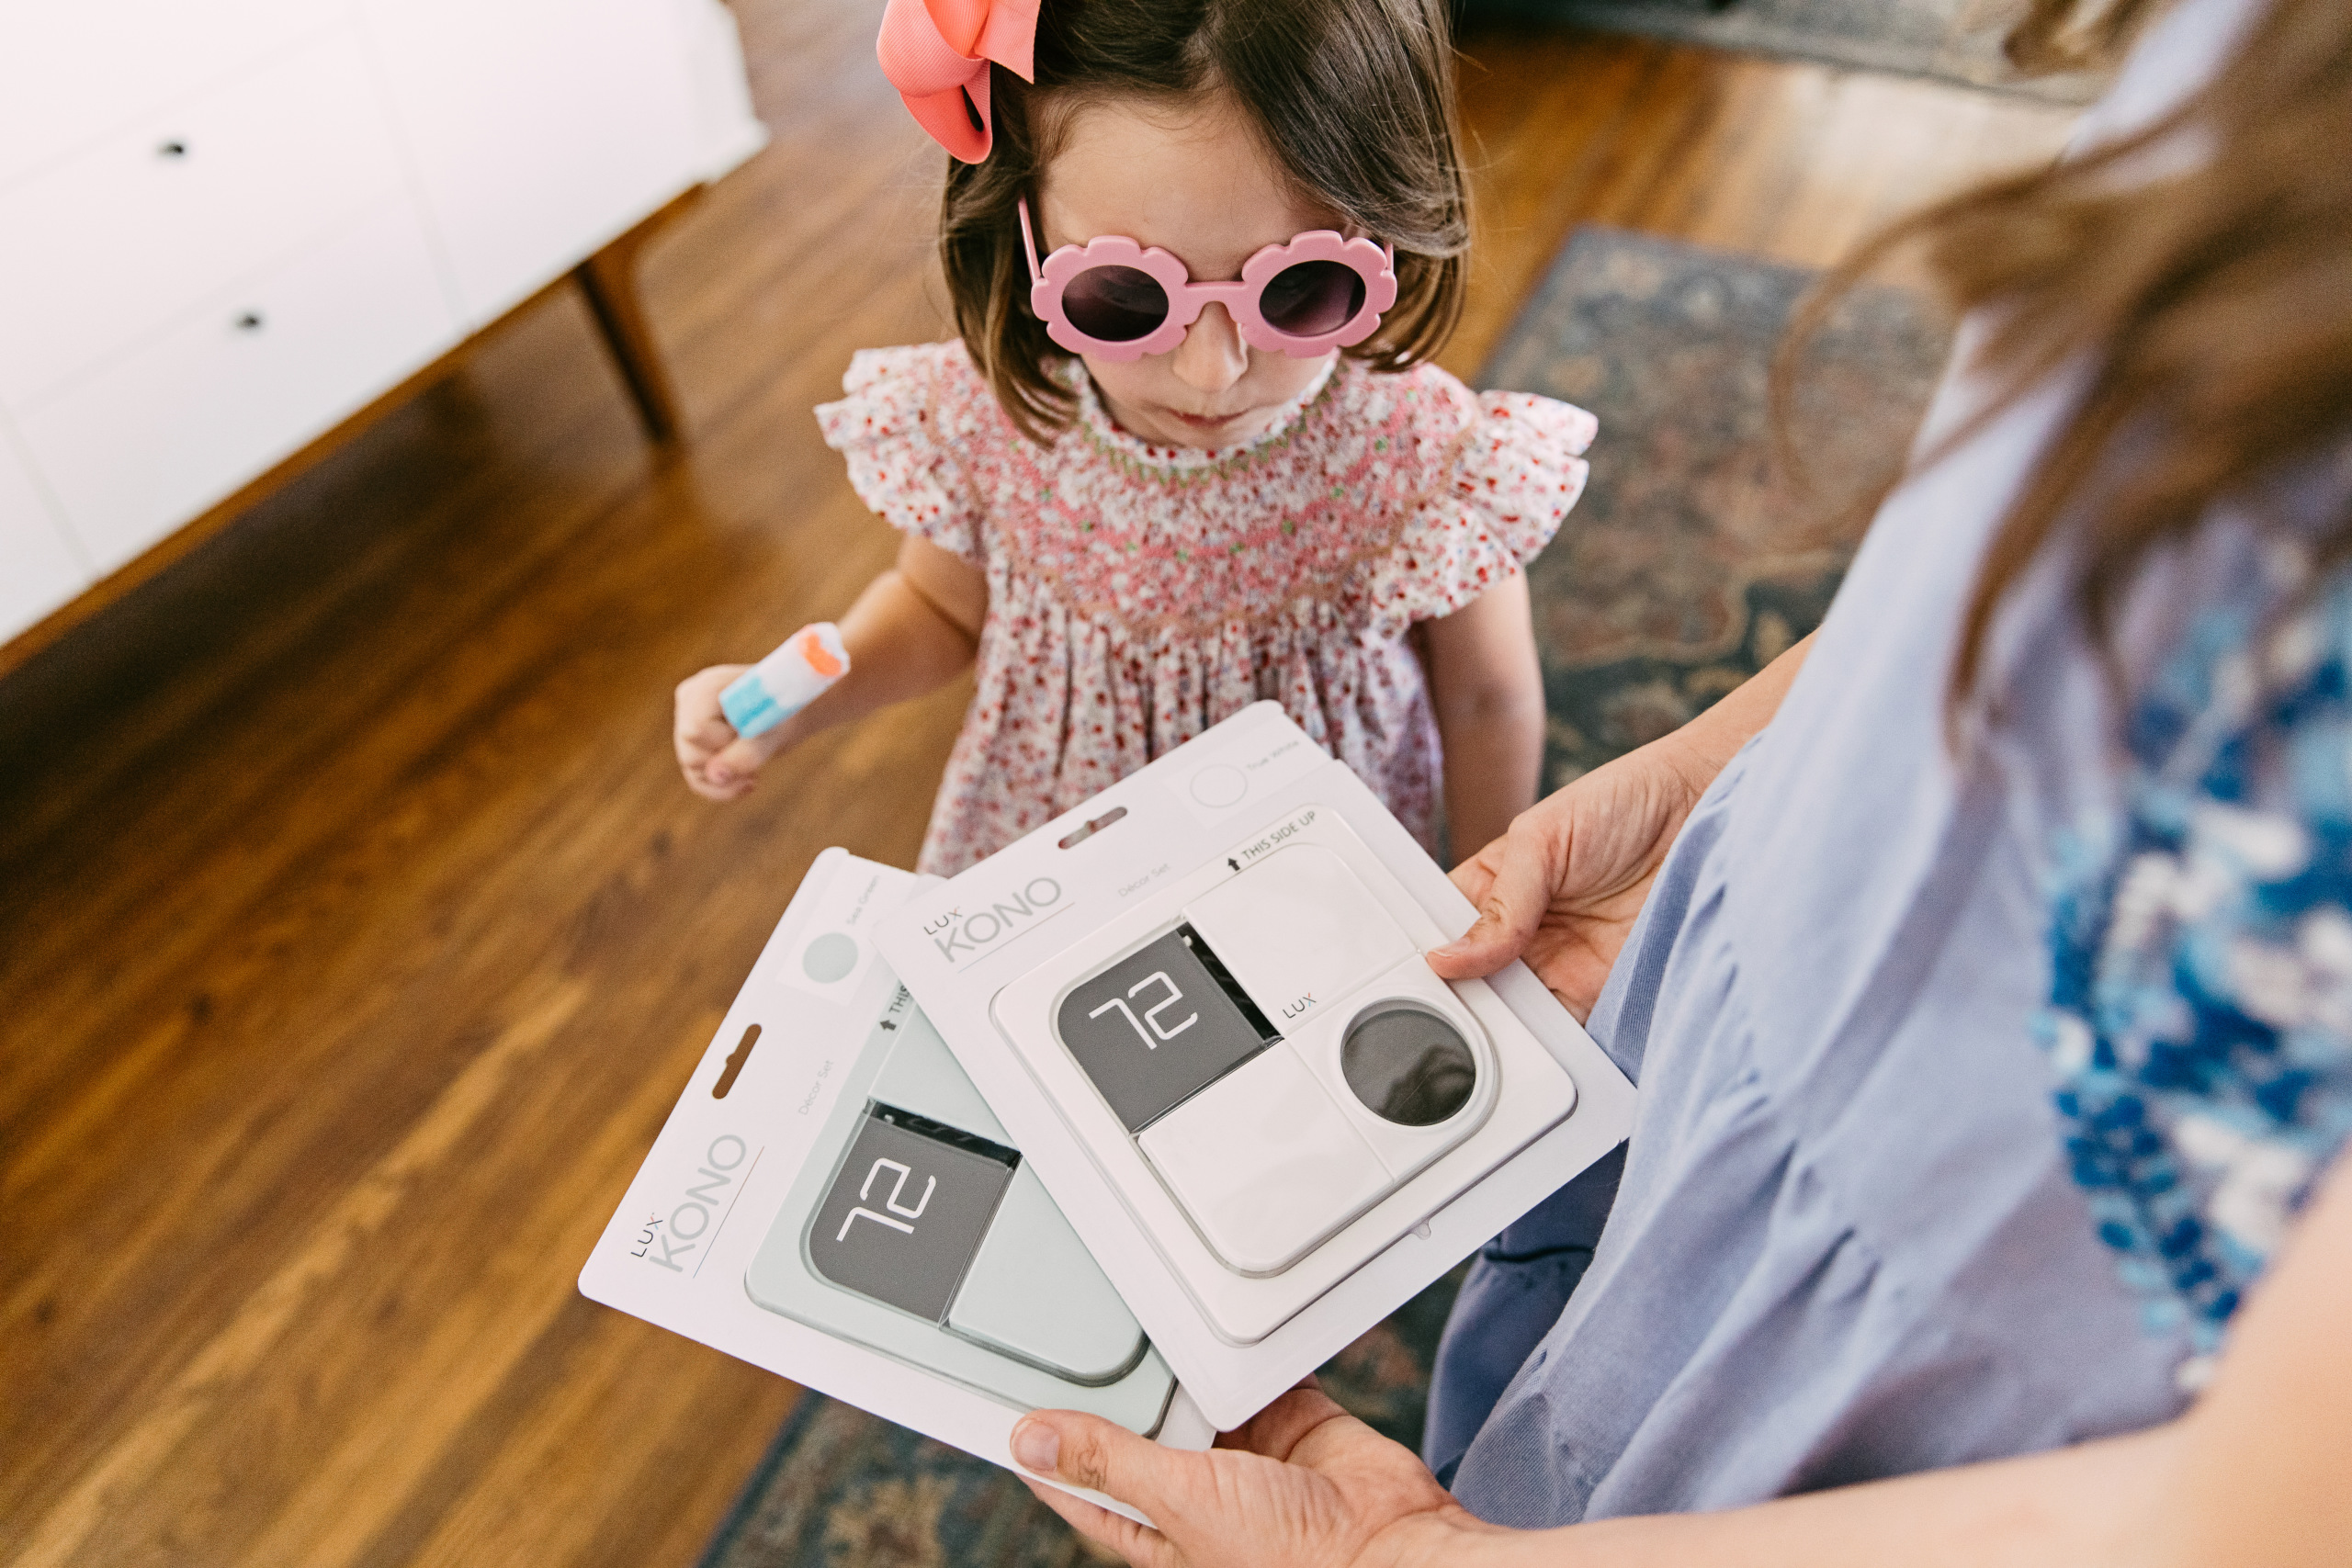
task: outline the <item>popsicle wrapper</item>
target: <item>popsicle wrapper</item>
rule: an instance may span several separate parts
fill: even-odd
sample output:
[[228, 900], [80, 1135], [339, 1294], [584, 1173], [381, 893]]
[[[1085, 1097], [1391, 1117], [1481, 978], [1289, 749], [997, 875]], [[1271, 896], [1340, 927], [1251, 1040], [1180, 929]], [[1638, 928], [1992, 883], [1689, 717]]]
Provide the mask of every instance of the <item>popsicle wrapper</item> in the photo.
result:
[[800, 710], [850, 671], [850, 660], [839, 630], [833, 623], [817, 623], [802, 628], [721, 692], [720, 702], [724, 714], [739, 735], [749, 738], [763, 734]]

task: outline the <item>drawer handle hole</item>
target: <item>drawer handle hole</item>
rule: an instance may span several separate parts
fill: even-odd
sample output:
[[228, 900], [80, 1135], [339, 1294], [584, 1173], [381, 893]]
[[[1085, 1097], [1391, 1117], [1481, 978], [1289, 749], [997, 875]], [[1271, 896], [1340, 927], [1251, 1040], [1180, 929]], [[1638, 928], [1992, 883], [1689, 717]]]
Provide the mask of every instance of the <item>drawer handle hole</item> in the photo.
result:
[[239, 314], [234, 320], [235, 326], [241, 331], [251, 333], [259, 331], [266, 325], [266, 319], [259, 311], [246, 310]]
[[175, 138], [161, 142], [157, 149], [157, 155], [168, 159], [177, 159], [186, 157], [189, 150], [187, 144], [182, 140]]

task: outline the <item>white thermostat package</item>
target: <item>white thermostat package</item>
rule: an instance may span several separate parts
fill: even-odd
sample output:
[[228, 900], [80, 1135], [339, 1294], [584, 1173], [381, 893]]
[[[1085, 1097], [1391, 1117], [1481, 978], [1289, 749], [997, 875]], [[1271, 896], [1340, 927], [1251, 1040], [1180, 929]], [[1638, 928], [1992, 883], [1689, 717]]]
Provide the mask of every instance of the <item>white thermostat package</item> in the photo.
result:
[[880, 927], [881, 946], [1188, 1391], [1220, 1428], [1235, 1427], [1620, 1141], [1631, 1126], [1632, 1087], [1522, 964], [1484, 981], [1440, 981], [1421, 955], [1468, 927], [1475, 911], [1351, 772], [1327, 756], [1272, 703], [1260, 703], [958, 877], [919, 893]]
[[1174, 1446], [1204, 1448], [1213, 1433], [1018, 1149], [875, 946], [875, 926], [919, 886], [915, 875], [829, 850], [810, 870], [580, 1278], [585, 1294], [999, 1463], [1010, 1465], [1009, 1431], [1023, 1412], [1040, 1407], [1084, 1408]]

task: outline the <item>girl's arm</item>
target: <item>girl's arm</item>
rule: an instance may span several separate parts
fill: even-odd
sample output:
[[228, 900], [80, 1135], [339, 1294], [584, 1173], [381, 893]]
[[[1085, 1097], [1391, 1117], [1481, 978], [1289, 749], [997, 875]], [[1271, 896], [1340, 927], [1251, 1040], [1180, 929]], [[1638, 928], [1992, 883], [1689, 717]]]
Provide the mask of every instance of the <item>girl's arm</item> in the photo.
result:
[[2211, 1387], [2185, 1416], [2142, 1432], [2011, 1460], [1953, 1468], [1713, 1513], [1632, 1517], [1525, 1533], [1486, 1525], [1459, 1507], [1413, 1456], [1309, 1389], [1293, 1392], [1207, 1454], [1165, 1450], [1093, 1416], [1040, 1412], [1015, 1428], [1013, 1449], [1025, 1464], [1136, 1506], [1161, 1527], [1150, 1530], [1068, 1494], [1038, 1488], [1040, 1497], [1083, 1533], [1148, 1568], [1316, 1562], [1330, 1568], [2195, 1568], [2240, 1563], [2273, 1568], [2342, 1568], [2352, 1551], [2352, 1355], [2343, 1330], [2344, 1303], [2352, 1298], [2352, 1156], [2341, 1157], [2237, 1321]]
[[775, 754], [828, 728], [854, 720], [879, 707], [930, 692], [960, 673], [972, 662], [988, 605], [988, 582], [979, 570], [934, 545], [911, 536], [902, 542], [896, 566], [871, 582], [839, 625], [852, 666], [847, 674], [804, 708], [761, 736], [739, 738], [720, 709], [719, 693], [749, 666], [735, 664], [709, 667], [682, 682], [675, 692], [673, 744], [689, 788], [709, 799], [732, 800], [750, 791], [760, 765]]
[[1513, 818], [1535, 803], [1544, 740], [1544, 701], [1525, 575], [1515, 573], [1462, 609], [1426, 624], [1432, 701], [1444, 752], [1444, 787], [1450, 848], [1456, 861], [1467, 858], [1505, 833]]

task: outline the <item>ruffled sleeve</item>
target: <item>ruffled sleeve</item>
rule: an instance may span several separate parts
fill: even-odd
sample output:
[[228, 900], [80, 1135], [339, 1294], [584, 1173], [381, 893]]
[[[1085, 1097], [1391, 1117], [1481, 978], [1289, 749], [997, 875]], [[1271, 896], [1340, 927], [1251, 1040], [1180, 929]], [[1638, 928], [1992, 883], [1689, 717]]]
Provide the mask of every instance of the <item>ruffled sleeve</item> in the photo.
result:
[[1582, 457], [1598, 430], [1596, 416], [1574, 405], [1527, 393], [1491, 391], [1477, 394], [1477, 414], [1453, 448], [1450, 475], [1423, 502], [1374, 575], [1373, 594], [1379, 616], [1395, 628], [1454, 613], [1510, 577], [1546, 547], [1584, 490], [1589, 468]]
[[968, 449], [971, 432], [960, 428], [996, 410], [993, 400], [960, 342], [858, 351], [843, 380], [844, 399], [815, 409], [825, 442], [844, 456], [851, 484], [866, 505], [895, 528], [936, 545], [975, 566], [984, 566], [983, 514], [975, 488], [956, 455], [959, 441]]

